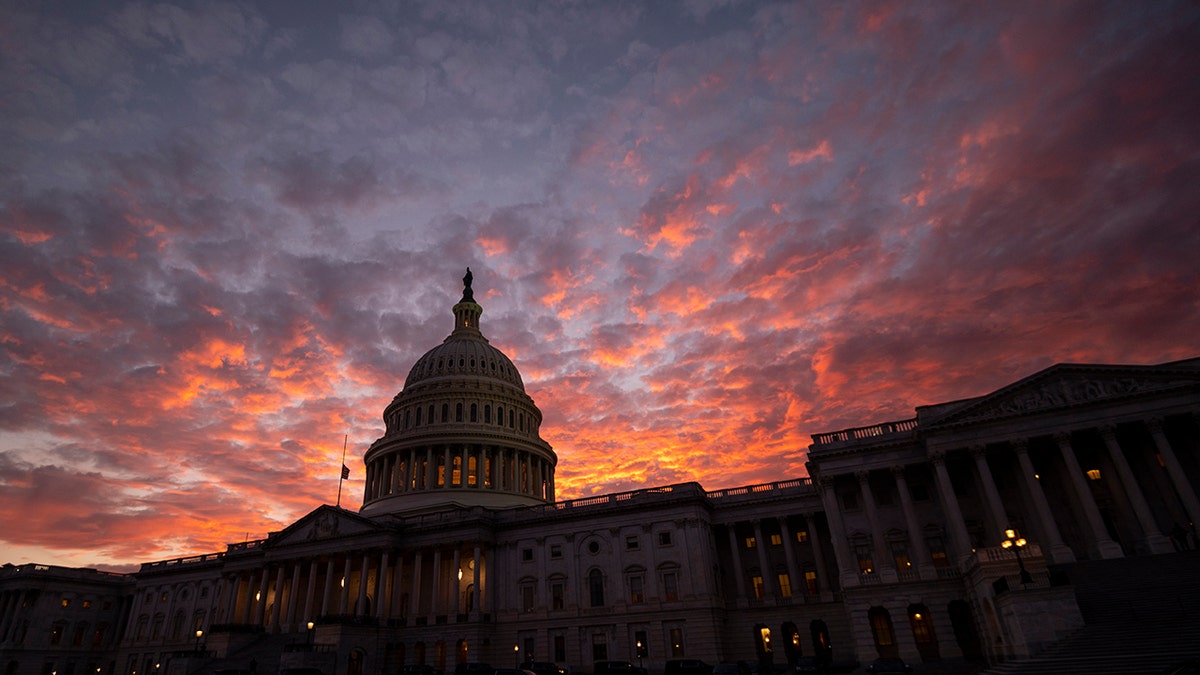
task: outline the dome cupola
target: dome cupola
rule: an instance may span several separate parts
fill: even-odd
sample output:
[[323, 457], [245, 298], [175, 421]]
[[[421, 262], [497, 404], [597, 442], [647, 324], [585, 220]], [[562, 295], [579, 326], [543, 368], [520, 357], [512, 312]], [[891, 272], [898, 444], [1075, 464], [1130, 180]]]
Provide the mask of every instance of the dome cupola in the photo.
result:
[[553, 502], [556, 455], [538, 433], [543, 416], [526, 392], [520, 374], [509, 358], [489, 343], [480, 330], [481, 306], [475, 302], [472, 286], [473, 276], [468, 267], [461, 300], [453, 306], [454, 328], [444, 341], [421, 356], [412, 367], [401, 390], [384, 410], [385, 434], [371, 445], [364, 457], [368, 472], [361, 514], [367, 515], [429, 511], [452, 507], [479, 506], [503, 508]]

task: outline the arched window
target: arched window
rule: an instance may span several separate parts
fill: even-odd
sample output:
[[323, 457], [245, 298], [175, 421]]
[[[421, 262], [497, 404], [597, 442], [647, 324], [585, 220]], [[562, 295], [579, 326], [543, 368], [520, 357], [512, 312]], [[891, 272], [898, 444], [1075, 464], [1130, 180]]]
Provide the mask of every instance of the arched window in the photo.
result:
[[923, 661], [933, 661], [939, 659], [939, 652], [937, 640], [928, 608], [923, 604], [911, 604], [907, 609], [908, 617], [916, 644]]
[[460, 402], [456, 404], [456, 409], [455, 422], [463, 422], [463, 404]]
[[798, 658], [802, 656], [802, 642], [797, 628], [795, 624], [791, 622], [785, 622], [781, 627], [781, 631], [784, 641], [784, 651], [787, 658], [787, 664], [793, 667]]
[[591, 607], [600, 607], [604, 606], [604, 580], [602, 572], [598, 569], [593, 569], [588, 575], [588, 581], [590, 604]]
[[415, 422], [415, 426], [421, 426], [422, 422], [422, 408], [418, 405], [416, 408]]
[[444, 403], [442, 405], [441, 420], [444, 424], [449, 422], [449, 408], [448, 404]]
[[756, 624], [753, 628], [753, 637], [755, 646], [755, 650], [760, 662], [769, 658], [773, 651], [773, 647], [771, 639], [771, 633], [769, 627], [763, 624]]
[[477, 404], [473, 403], [470, 406], [470, 417], [469, 422], [477, 422]]
[[433, 404], [428, 405], [428, 422], [432, 425], [435, 421], [435, 408]]
[[411, 410], [405, 410], [404, 417], [404, 428], [406, 429], [410, 427], [411, 417]]
[[514, 413], [510, 408], [509, 415], [509, 425], [508, 423], [509, 428], [515, 428], [515, 417]]
[[491, 424], [491, 408], [490, 404], [484, 405], [484, 423]]
[[868, 612], [868, 618], [879, 658], [898, 658], [899, 654], [895, 639], [893, 626], [888, 610], [880, 606], [874, 606]]
[[496, 420], [498, 425], [503, 426], [504, 422], [504, 411], [503, 406], [497, 406], [497, 413]]

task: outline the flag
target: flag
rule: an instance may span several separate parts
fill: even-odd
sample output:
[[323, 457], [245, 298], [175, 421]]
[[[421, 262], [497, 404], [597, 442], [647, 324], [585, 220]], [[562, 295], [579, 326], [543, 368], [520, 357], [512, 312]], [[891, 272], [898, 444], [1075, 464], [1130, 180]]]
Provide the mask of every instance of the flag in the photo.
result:
[[350, 470], [347, 466], [343, 464], [341, 470], [341, 477], [343, 480], [349, 478], [350, 474]]

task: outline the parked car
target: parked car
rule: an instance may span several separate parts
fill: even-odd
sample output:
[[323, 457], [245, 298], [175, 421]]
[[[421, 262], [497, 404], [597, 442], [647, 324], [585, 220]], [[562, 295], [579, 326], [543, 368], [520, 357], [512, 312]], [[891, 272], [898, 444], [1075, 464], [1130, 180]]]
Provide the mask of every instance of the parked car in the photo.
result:
[[598, 661], [593, 664], [593, 675], [648, 675], [648, 671], [644, 668], [634, 665], [627, 661], [605, 660], [607, 661]]
[[536, 675], [567, 675], [568, 672], [566, 668], [561, 667], [554, 663], [548, 662], [527, 661], [520, 664], [519, 668], [530, 671]]
[[675, 659], [666, 661], [664, 671], [664, 675], [712, 675], [715, 667], [701, 660], [695, 659]]
[[712, 675], [740, 675], [741, 671], [740, 667], [735, 663], [722, 662], [713, 667]]
[[867, 673], [913, 673], [912, 667], [907, 664], [902, 660], [897, 658], [879, 658], [867, 667]]
[[485, 663], [460, 663], [455, 666], [455, 675], [493, 675], [495, 668]]

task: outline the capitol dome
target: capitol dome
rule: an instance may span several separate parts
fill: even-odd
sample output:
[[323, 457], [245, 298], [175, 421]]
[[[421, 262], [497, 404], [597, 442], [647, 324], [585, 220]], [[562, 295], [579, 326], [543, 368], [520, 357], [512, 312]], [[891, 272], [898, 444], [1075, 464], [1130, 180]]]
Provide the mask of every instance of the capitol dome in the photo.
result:
[[400, 392], [384, 410], [385, 434], [373, 443], [363, 458], [368, 470], [361, 514], [407, 513], [473, 506], [504, 508], [553, 502], [556, 456], [549, 444], [538, 436], [543, 415], [525, 391], [522, 378], [511, 360], [484, 337], [478, 325], [483, 308], [474, 301], [471, 273], [468, 268], [462, 298], [452, 309], [455, 319], [454, 330], [445, 340], [422, 355], [411, 369]]

